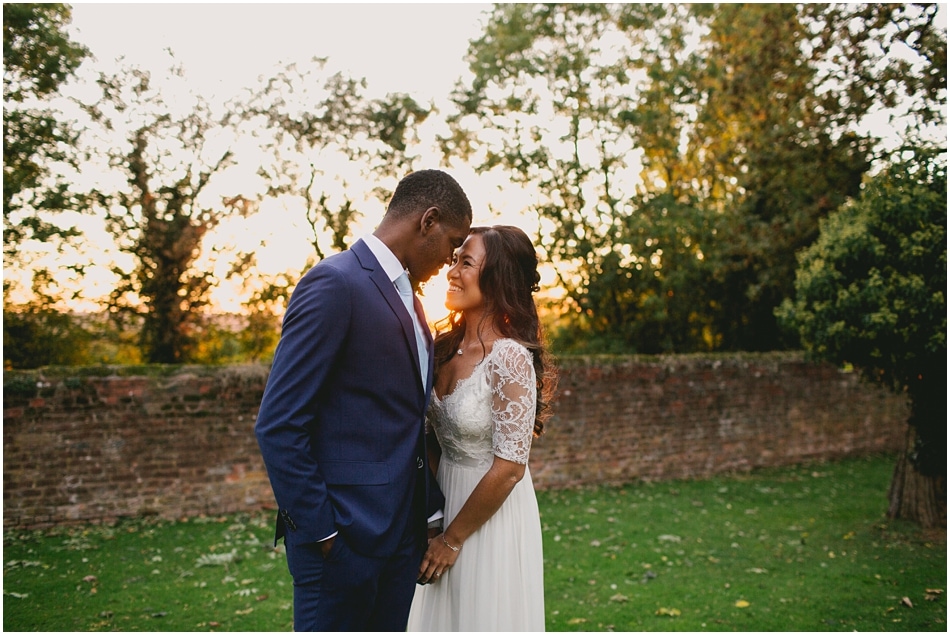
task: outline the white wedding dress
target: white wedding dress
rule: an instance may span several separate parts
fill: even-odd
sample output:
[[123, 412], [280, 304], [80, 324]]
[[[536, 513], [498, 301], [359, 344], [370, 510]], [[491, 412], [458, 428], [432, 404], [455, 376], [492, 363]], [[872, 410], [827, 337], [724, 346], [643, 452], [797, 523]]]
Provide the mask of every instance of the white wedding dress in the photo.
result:
[[446, 497], [444, 526], [453, 520], [496, 456], [526, 465], [525, 474], [496, 513], [464, 542], [455, 564], [446, 571], [438, 582], [416, 588], [407, 630], [411, 631], [544, 631], [544, 611], [542, 539], [538, 505], [527, 464], [535, 418], [536, 380], [530, 351], [511, 339], [501, 339], [475, 368], [471, 376], [459, 381], [453, 391], [440, 399], [434, 393], [426, 419], [434, 429], [443, 450], [436, 477]]

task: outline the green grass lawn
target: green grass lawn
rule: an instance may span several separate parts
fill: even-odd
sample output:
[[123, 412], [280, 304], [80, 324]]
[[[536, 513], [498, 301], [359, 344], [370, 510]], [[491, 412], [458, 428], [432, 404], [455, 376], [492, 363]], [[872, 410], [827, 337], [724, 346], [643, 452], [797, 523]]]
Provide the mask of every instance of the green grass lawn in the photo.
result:
[[894, 460], [880, 457], [698, 481], [657, 483], [542, 494], [545, 544], [547, 625], [549, 630], [686, 631], [946, 631], [946, 536], [926, 540], [914, 526], [885, 520], [886, 495]]
[[[946, 536], [926, 536], [910, 524], [887, 521], [883, 515], [893, 457], [877, 457], [696, 481], [681, 481], [539, 493], [544, 537], [547, 628], [553, 631], [946, 631]], [[268, 514], [238, 515], [173, 522], [145, 519], [108, 526], [66, 527], [41, 531], [5, 531], [3, 625], [5, 631], [288, 631], [292, 629], [292, 588], [282, 550], [272, 548], [272, 517]]]

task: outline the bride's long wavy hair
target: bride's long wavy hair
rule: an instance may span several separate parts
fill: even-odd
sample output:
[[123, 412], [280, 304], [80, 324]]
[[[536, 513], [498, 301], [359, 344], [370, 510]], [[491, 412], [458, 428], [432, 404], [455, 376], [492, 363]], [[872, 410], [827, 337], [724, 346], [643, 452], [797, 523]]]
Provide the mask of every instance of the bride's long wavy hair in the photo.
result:
[[[544, 344], [543, 334], [533, 293], [539, 290], [538, 258], [531, 241], [520, 228], [504, 225], [472, 227], [469, 233], [482, 236], [485, 253], [478, 280], [484, 303], [483, 320], [491, 320], [494, 328], [502, 337], [513, 339], [527, 348], [532, 354], [537, 381], [537, 394], [534, 435], [539, 436], [543, 433], [544, 423], [549, 417], [549, 402], [556, 386], [557, 375], [553, 361]], [[435, 350], [436, 370], [453, 358], [461, 343], [466, 325], [463, 312], [453, 311], [436, 325]]]

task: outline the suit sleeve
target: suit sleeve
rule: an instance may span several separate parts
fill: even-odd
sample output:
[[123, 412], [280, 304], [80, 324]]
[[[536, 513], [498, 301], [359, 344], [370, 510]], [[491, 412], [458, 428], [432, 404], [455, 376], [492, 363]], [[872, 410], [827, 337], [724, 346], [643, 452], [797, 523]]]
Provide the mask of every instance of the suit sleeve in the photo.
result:
[[298, 544], [322, 540], [336, 531], [334, 511], [312, 446], [318, 397], [327, 380], [347, 334], [352, 314], [352, 302], [347, 282], [342, 273], [329, 266], [313, 268], [298, 284], [293, 294], [283, 321], [281, 337], [276, 351], [255, 427], [257, 438], [285, 528], [285, 540]]

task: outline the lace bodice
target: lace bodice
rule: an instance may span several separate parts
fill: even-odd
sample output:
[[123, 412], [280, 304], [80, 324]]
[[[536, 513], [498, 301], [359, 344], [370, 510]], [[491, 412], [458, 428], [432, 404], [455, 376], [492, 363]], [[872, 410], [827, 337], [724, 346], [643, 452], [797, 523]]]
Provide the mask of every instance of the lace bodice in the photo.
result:
[[458, 464], [486, 468], [496, 456], [521, 464], [527, 464], [532, 437], [536, 408], [536, 377], [531, 354], [524, 346], [510, 339], [498, 339], [490, 353], [476, 365], [472, 375], [458, 382], [454, 390], [440, 399], [434, 393], [427, 415], [427, 424], [435, 430], [444, 457]]

